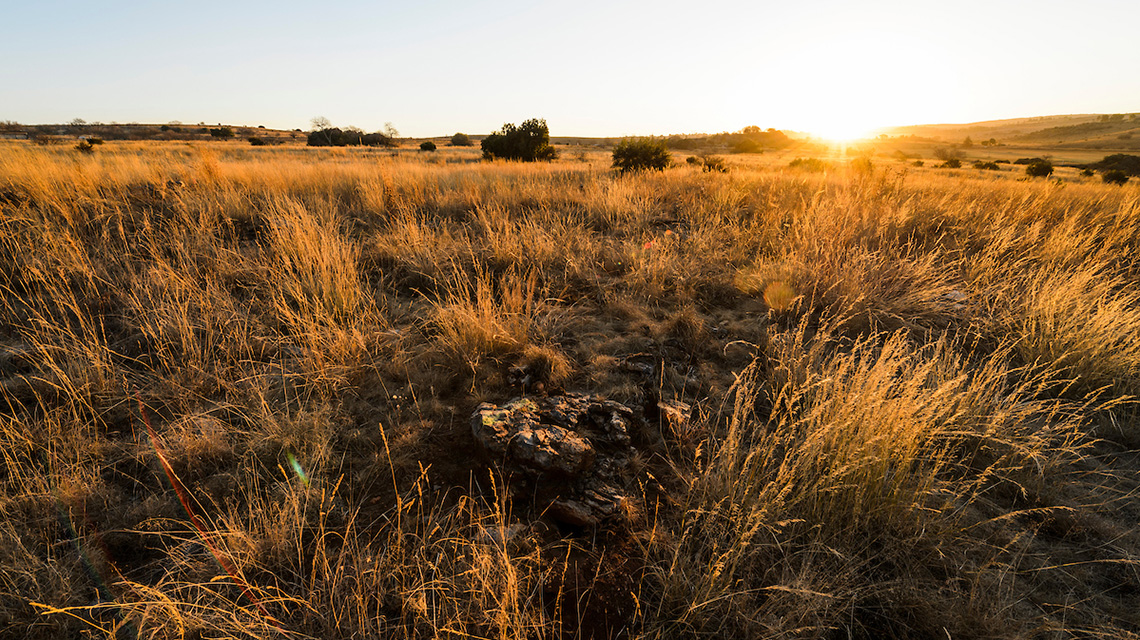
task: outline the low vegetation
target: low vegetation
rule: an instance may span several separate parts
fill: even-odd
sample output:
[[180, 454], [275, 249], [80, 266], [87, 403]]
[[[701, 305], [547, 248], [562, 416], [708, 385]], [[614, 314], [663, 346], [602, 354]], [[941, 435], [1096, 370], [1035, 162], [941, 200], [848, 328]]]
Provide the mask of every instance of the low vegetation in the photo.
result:
[[[767, 638], [1129, 638], [1140, 634], [1139, 429], [1135, 399], [1140, 392], [1140, 211], [1135, 185], [1009, 179], [878, 163], [864, 172], [814, 158], [708, 173], [688, 167], [621, 173], [600, 162], [480, 162], [472, 149], [388, 155], [361, 148], [253, 147], [224, 143], [108, 143], [90, 158], [70, 148], [4, 141], [0, 164], [0, 636], [18, 638]], [[476, 448], [469, 419], [481, 402], [504, 402], [528, 394], [593, 393], [634, 408], [629, 482], [619, 512], [597, 527], [561, 524]], [[523, 129], [530, 159], [552, 156], [541, 120], [504, 128], [484, 151], [499, 159]], [[653, 416], [665, 400], [691, 405], [687, 420]]]
[[544, 119], [530, 119], [517, 126], [510, 123], [504, 124], [500, 130], [491, 134], [482, 140], [481, 145], [484, 158], [525, 161], [552, 160], [557, 157], [557, 152], [550, 144], [549, 129]]
[[612, 166], [622, 172], [652, 170], [663, 170], [671, 165], [672, 159], [664, 140], [651, 138], [626, 138], [614, 146], [612, 153]]
[[1035, 159], [1026, 164], [1025, 172], [1028, 177], [1047, 177], [1053, 174], [1054, 170], [1054, 166], [1049, 160], [1039, 159]]

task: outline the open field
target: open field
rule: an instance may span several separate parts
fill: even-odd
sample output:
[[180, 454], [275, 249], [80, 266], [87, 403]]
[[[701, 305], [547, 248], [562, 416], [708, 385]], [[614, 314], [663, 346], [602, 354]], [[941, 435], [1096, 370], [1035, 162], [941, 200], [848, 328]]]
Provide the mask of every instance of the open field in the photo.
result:
[[[829, 150], [830, 170], [808, 173], [786, 167], [803, 149], [729, 157], [728, 173], [705, 173], [684, 163], [659, 173], [615, 174], [604, 151], [567, 146], [552, 163], [481, 162], [478, 149], [396, 150], [251, 147], [235, 142], [107, 142], [92, 153], [0, 140], [0, 637], [7, 638], [1047, 638], [1140, 636], [1140, 415], [1140, 185], [1111, 186], [1061, 167], [1053, 180], [1026, 180], [1023, 168], [942, 170], [876, 156], [869, 171], [847, 166], [843, 149]], [[565, 392], [595, 393], [633, 408], [633, 455], [621, 472], [622, 508], [595, 527], [554, 519], [535, 491], [521, 490], [473, 440], [470, 415], [482, 403]], [[675, 420], [653, 415], [657, 401], [689, 403], [691, 418]]]

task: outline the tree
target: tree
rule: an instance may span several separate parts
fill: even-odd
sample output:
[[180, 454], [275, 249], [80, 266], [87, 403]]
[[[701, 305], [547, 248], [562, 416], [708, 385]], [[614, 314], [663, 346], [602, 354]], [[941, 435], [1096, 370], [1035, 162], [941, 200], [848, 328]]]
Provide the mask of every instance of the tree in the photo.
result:
[[389, 138], [394, 140], [400, 137], [400, 132], [395, 128], [391, 122], [385, 122], [384, 127], [384, 134]]
[[484, 158], [489, 159], [497, 158], [526, 161], [549, 160], [557, 158], [557, 152], [549, 143], [549, 130], [545, 119], [529, 119], [517, 127], [510, 123], [504, 124], [502, 128], [483, 139], [481, 146]]
[[971, 137], [967, 136], [963, 142], [962, 144], [964, 148], [971, 148], [974, 144]]
[[671, 157], [667, 149], [665, 141], [652, 138], [625, 138], [615, 146], [612, 153], [612, 167], [623, 173], [630, 171], [653, 170], [664, 170], [671, 162]]
[[[308, 146], [330, 146], [333, 144], [332, 139], [328, 132], [332, 127], [331, 121], [327, 118], [323, 116], [315, 116], [310, 120], [312, 131], [308, 137]], [[318, 141], [315, 144], [314, 140]]]
[[452, 146], [472, 146], [473, 144], [468, 135], [464, 133], [456, 133], [451, 137], [450, 144]]
[[74, 127], [81, 127], [87, 124], [85, 120], [81, 118], [73, 118], [68, 124]]

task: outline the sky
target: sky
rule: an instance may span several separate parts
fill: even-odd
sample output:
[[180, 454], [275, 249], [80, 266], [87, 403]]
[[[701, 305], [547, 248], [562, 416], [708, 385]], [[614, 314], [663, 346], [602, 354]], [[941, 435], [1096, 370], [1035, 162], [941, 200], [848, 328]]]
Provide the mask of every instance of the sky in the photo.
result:
[[1058, 114], [1140, 112], [1140, 3], [1135, 0], [965, 0], [765, 1], [580, 0], [573, 2], [450, 0], [277, 2], [4, 0], [0, 60], [0, 119], [30, 124], [71, 121], [229, 124], [307, 130], [316, 115], [337, 125], [380, 131], [388, 121], [407, 137], [487, 133], [508, 122], [545, 117], [553, 136], [613, 136], [732, 131], [751, 125], [846, 137], [882, 126], [945, 123]]

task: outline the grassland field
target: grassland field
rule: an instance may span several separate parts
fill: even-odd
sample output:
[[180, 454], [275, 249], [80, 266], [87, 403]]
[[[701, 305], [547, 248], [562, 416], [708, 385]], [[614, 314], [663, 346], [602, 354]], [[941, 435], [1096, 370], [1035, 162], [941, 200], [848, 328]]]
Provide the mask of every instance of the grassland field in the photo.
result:
[[[882, 152], [860, 170], [847, 164], [859, 150], [830, 150], [825, 172], [788, 168], [805, 149], [727, 158], [727, 174], [680, 163], [662, 172], [615, 173], [606, 150], [563, 146], [558, 161], [532, 164], [480, 161], [478, 149], [395, 150], [250, 147], [238, 142], [109, 142], [84, 155], [69, 147], [0, 140], [0, 638], [1135, 638], [1140, 636], [1140, 415], [1140, 185], [1109, 185], [1063, 166], [1049, 179], [1028, 179], [1019, 165], [996, 171], [918, 167]], [[565, 391], [595, 393], [636, 408], [661, 398], [691, 404], [690, 421], [639, 421], [621, 512], [597, 527], [567, 526], [519, 493], [473, 441], [469, 418], [478, 404]], [[994, 159], [1023, 150], [1004, 147], [968, 153]], [[527, 388], [512, 386], [511, 367], [530, 372]]]

